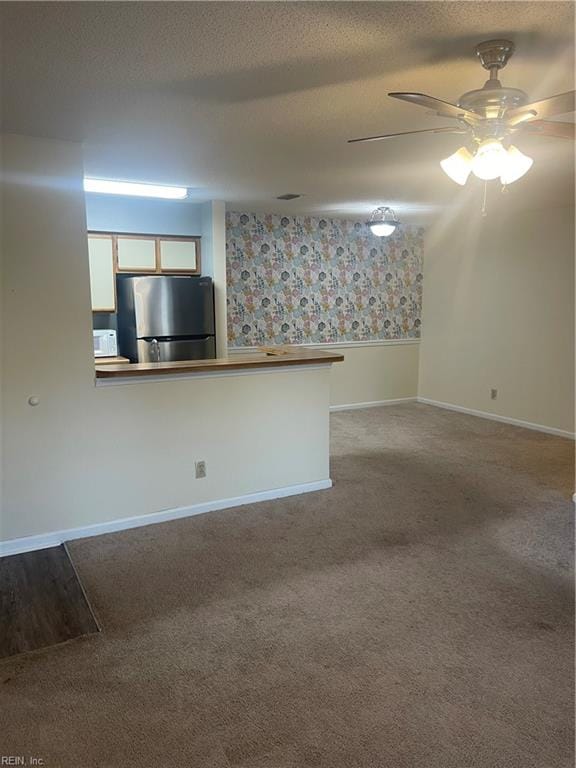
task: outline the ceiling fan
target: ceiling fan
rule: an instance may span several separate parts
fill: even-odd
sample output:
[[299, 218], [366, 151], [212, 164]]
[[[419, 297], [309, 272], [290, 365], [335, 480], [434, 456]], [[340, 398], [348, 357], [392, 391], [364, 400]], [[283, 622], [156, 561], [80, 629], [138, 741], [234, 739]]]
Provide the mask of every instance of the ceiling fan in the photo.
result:
[[501, 86], [498, 76], [499, 70], [506, 66], [515, 49], [513, 42], [506, 40], [488, 40], [476, 46], [476, 53], [483, 67], [491, 73], [483, 88], [465, 92], [455, 105], [421, 93], [393, 92], [387, 95], [433, 110], [437, 115], [456, 119], [456, 125], [353, 139], [347, 143], [378, 141], [405, 135], [430, 133], [461, 134], [467, 137], [466, 144], [451, 156], [441, 161], [441, 167], [452, 180], [461, 185], [465, 184], [471, 172], [482, 180], [490, 180], [499, 178], [504, 185], [512, 183], [523, 176], [533, 164], [533, 160], [518, 150], [510, 141], [520, 133], [575, 140], [575, 123], [550, 121], [546, 118], [575, 111], [575, 90], [530, 103], [528, 95], [520, 89]]

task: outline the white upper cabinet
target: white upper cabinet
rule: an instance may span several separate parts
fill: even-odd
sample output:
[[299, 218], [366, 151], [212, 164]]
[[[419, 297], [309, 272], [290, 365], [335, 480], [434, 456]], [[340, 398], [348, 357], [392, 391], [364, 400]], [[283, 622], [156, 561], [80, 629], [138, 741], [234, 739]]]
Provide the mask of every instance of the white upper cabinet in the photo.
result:
[[116, 308], [114, 261], [113, 250], [113, 241], [112, 236], [88, 235], [88, 244], [91, 296], [92, 307], [93, 311], [110, 312], [115, 312]]
[[96, 312], [116, 312], [116, 273], [171, 274], [200, 274], [201, 270], [200, 237], [186, 237], [89, 232], [88, 243], [92, 310]]
[[194, 273], [200, 271], [199, 249], [198, 244], [194, 239], [159, 238], [159, 267], [161, 272], [179, 272]]
[[135, 272], [139, 271], [150, 272], [156, 272], [156, 239], [151, 237], [125, 236], [117, 235], [117, 267], [119, 271]]

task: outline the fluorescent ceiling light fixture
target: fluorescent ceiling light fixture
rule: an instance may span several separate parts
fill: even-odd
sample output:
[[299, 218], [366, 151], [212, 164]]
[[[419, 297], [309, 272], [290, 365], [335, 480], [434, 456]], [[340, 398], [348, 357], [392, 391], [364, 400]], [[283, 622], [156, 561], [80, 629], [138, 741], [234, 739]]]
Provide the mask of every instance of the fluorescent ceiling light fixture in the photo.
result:
[[391, 235], [400, 223], [392, 209], [388, 207], [379, 207], [373, 211], [369, 219], [366, 223], [373, 235], [381, 237]]
[[507, 157], [505, 167], [500, 176], [501, 183], [505, 185], [512, 183], [526, 174], [533, 164], [533, 159], [519, 151], [515, 146], [511, 145], [507, 152]]
[[186, 187], [131, 182], [101, 179], [84, 178], [84, 191], [108, 194], [170, 199], [185, 199], [188, 191]]
[[471, 171], [472, 167], [473, 156], [466, 147], [462, 147], [457, 152], [441, 161], [440, 164], [445, 173], [454, 181], [460, 185], [465, 185]]

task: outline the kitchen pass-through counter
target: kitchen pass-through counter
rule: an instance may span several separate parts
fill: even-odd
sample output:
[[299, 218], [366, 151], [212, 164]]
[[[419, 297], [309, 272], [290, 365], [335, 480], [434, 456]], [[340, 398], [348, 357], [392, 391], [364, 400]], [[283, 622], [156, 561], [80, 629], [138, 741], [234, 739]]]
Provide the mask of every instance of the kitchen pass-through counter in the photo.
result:
[[343, 361], [345, 357], [338, 352], [334, 352], [294, 346], [295, 347], [264, 347], [255, 352], [235, 354], [229, 357], [198, 360], [150, 363], [96, 364], [96, 378], [106, 380], [114, 379], [118, 380], [135, 379], [143, 377], [156, 377], [166, 375], [170, 376], [232, 372], [252, 369], [294, 366], [327, 365]]

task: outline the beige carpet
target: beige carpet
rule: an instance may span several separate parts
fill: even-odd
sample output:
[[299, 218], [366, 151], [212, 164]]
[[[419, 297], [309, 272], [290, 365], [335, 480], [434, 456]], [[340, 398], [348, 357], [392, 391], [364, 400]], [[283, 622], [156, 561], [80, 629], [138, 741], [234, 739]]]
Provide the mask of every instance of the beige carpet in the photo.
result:
[[565, 440], [415, 404], [336, 414], [333, 418], [333, 490], [225, 511], [73, 543], [70, 551], [105, 630], [102, 634], [0, 664], [0, 754], [41, 757], [46, 768], [138, 767], [265, 768], [572, 768], [573, 643], [572, 542], [573, 443]]

